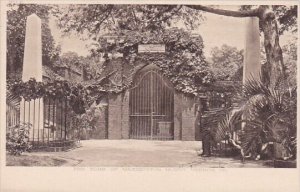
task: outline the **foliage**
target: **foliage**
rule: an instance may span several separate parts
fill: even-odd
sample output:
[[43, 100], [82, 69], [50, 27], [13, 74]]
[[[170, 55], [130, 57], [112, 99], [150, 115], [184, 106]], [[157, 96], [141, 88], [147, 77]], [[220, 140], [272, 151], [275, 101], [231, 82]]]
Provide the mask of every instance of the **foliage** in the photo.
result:
[[58, 6], [53, 12], [59, 20], [59, 26], [64, 29], [65, 32], [77, 32], [90, 35], [95, 38], [103, 31], [118, 31], [122, 30], [143, 32], [148, 31], [158, 31], [166, 28], [177, 22], [180, 22], [192, 29], [198, 26], [204, 18], [199, 11], [189, 9], [181, 5], [146, 5], [138, 4], [134, 5], [100, 4], [91, 4], [89, 5], [76, 5]]
[[243, 64], [243, 50], [239, 50], [235, 47], [232, 47], [225, 44], [223, 44], [220, 48], [216, 47], [212, 48], [211, 53], [211, 61], [212, 59], [211, 66], [212, 70], [213, 68], [215, 78], [219, 80], [230, 80], [241, 81], [242, 75], [236, 75], [237, 72], [242, 68]]
[[[272, 5], [272, 9], [274, 12], [280, 25], [279, 26], [279, 33], [282, 34], [287, 31], [297, 32], [297, 9], [298, 9], [297, 5]], [[249, 10], [257, 7], [250, 5], [245, 5], [241, 6], [240, 10]]]
[[[61, 55], [55, 64], [54, 68], [57, 73], [61, 75], [59, 76], [65, 76], [62, 72], [61, 68], [68, 68], [74, 71], [81, 73], [83, 73], [83, 80], [92, 80], [99, 79], [103, 70], [103, 59], [101, 60], [99, 55], [98, 54], [94, 54], [87, 56], [79, 56], [77, 53], [73, 52], [66, 52]], [[69, 78], [69, 82], [74, 80]]]
[[240, 110], [232, 110], [227, 113], [224, 118], [219, 121], [219, 123], [214, 131], [214, 140], [217, 142], [221, 142], [222, 140], [229, 139], [230, 134], [232, 136], [234, 132], [238, 130], [238, 123], [240, 122], [242, 114], [242, 111]]
[[[278, 5], [272, 6], [267, 5], [253, 6], [246, 5], [241, 7], [240, 11], [234, 11], [215, 8], [214, 6], [190, 5], [76, 5], [72, 6], [64, 6], [57, 9], [55, 13], [59, 20], [60, 26], [67, 32], [73, 32], [82, 33], [93, 38], [97, 43], [103, 32], [111, 31], [114, 32], [123, 31], [128, 32], [133, 31], [137, 31], [142, 33], [147, 31], [151, 33], [160, 32], [173, 26], [176, 22], [187, 28], [195, 23], [201, 24], [199, 22], [203, 17], [203, 11], [226, 16], [241, 17], [258, 17], [260, 21], [260, 27], [264, 34], [264, 45], [266, 52], [266, 57], [267, 61], [265, 65], [265, 77], [264, 81], [274, 86], [273, 82], [277, 79], [286, 76], [282, 56], [282, 52], [278, 40], [279, 34], [294, 27], [297, 28], [296, 24], [297, 12], [297, 6], [282, 6]], [[281, 24], [278, 31], [277, 20]], [[274, 10], [271, 12], [270, 8]]]
[[17, 95], [13, 94], [9, 91], [8, 91], [6, 95], [6, 104], [7, 106], [12, 108], [14, 109], [18, 109], [19, 107], [20, 99]]
[[[267, 145], [271, 143], [280, 143], [284, 145], [286, 149], [292, 154], [295, 159], [296, 156], [295, 151], [296, 123], [296, 87], [291, 89], [283, 88], [278, 88], [276, 89], [269, 87], [262, 83], [262, 80], [249, 79], [243, 89], [244, 99], [240, 108], [226, 117], [218, 126], [215, 136], [219, 141], [225, 139], [230, 134], [232, 137], [233, 132], [239, 132], [240, 127], [236, 125], [242, 122], [240, 119], [243, 115], [243, 122], [245, 122], [245, 125], [240, 135], [240, 147], [242, 148], [244, 154], [260, 154]], [[234, 141], [238, 143], [239, 141]]]
[[106, 77], [96, 82], [97, 86], [89, 85], [91, 84], [86, 85], [79, 83], [74, 83], [63, 80], [56, 80], [49, 82], [38, 82], [34, 79], [30, 79], [29, 81], [25, 82], [19, 80], [9, 79], [7, 81], [7, 92], [20, 100], [21, 97], [25, 99], [25, 101], [29, 101], [33, 99], [42, 98], [42, 97], [49, 98], [56, 100], [67, 100], [76, 114], [80, 114], [84, 113], [86, 109], [94, 102], [100, 101], [102, 97], [109, 93], [115, 93], [114, 90], [110, 90], [109, 87], [105, 87], [104, 81]]
[[86, 112], [82, 114], [79, 114], [73, 113], [69, 116], [71, 116], [71, 129], [73, 132], [74, 133], [69, 135], [73, 135], [73, 137], [80, 139], [88, 139], [89, 135], [89, 131], [90, 133], [95, 127], [96, 121], [100, 120], [96, 118], [95, 109], [95, 107], [91, 106], [86, 110]]
[[[182, 29], [175, 28], [171, 28], [160, 32], [151, 33], [149, 32], [135, 32], [131, 31], [114, 34], [115, 38], [111, 41], [105, 36], [99, 39], [99, 45], [96, 51], [100, 53], [113, 53], [118, 52], [123, 54], [124, 61], [127, 62], [134, 67], [140, 63], [149, 64], [154, 64], [158, 66], [163, 74], [171, 80], [177, 90], [190, 94], [196, 95], [200, 88], [204, 85], [209, 85], [214, 80], [205, 60], [202, 50], [203, 50], [203, 41], [200, 35], [194, 36], [190, 33]], [[166, 53], [138, 53], [138, 46], [142, 44], [161, 44], [165, 45]], [[106, 58], [108, 64], [110, 58]], [[128, 87], [129, 85], [123, 85]]]
[[68, 52], [64, 53], [60, 56], [59, 60], [59, 64], [63, 64], [64, 66], [71, 67], [77, 67], [81, 66], [83, 62], [83, 58], [82, 56], [78, 56], [78, 54], [74, 52]]
[[28, 139], [29, 137], [29, 131], [32, 126], [31, 124], [27, 124], [23, 123], [25, 124], [19, 124], [15, 126], [10, 128], [10, 132], [6, 134], [6, 150], [12, 155], [21, 155], [22, 153], [30, 150], [32, 146], [30, 144]]
[[285, 45], [284, 45], [282, 49], [283, 53], [284, 62], [286, 69], [286, 73], [288, 74], [287, 81], [290, 86], [296, 86], [297, 82], [297, 38], [293, 38], [292, 40]]
[[[164, 75], [168, 77], [175, 84], [175, 88], [189, 94], [196, 94], [200, 85], [212, 83], [212, 76], [207, 66], [202, 52], [203, 48], [203, 39], [199, 36], [197, 37], [182, 29], [171, 28], [177, 23], [181, 23], [189, 29], [197, 27], [203, 19], [202, 15], [199, 11], [193, 10], [181, 5], [70, 5], [66, 6], [59, 6], [54, 12], [58, 19], [60, 27], [66, 32], [72, 32], [81, 33], [90, 37], [95, 41], [94, 47], [91, 51], [95, 57], [100, 57], [102, 54], [107, 60], [110, 53], [122, 53], [125, 60], [134, 66], [137, 60], [147, 63], [153, 63], [159, 66]], [[156, 44], [166, 44], [166, 54], [156, 54], [138, 53], [138, 45], [147, 43]], [[122, 90], [131, 85], [126, 85], [116, 89]], [[113, 36], [114, 40], [112, 41], [106, 36]], [[110, 34], [106, 33], [109, 30]]]
[[57, 59], [60, 52], [60, 47], [55, 45], [54, 40], [48, 25], [49, 19], [49, 14], [52, 7], [47, 5], [27, 4], [8, 4], [7, 19], [7, 63], [8, 75], [13, 75], [17, 72], [21, 71], [22, 67], [24, 51], [25, 38], [26, 22], [26, 18], [33, 13], [37, 14], [41, 18], [42, 22], [42, 54], [43, 52], [42, 60], [44, 65], [52, 65]]

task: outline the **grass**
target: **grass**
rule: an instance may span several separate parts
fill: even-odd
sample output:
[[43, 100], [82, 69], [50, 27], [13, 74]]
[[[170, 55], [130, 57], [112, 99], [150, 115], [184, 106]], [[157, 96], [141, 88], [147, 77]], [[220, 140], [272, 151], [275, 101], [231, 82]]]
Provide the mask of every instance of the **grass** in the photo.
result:
[[60, 159], [54, 157], [48, 156], [27, 155], [14, 156], [7, 154], [6, 157], [6, 165], [9, 166], [61, 166], [67, 162], [66, 160]]

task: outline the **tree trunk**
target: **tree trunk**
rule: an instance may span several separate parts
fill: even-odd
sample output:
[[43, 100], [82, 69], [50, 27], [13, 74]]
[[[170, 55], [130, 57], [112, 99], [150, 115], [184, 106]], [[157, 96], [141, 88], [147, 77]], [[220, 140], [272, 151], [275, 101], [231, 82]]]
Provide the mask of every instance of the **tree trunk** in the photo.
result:
[[264, 34], [264, 43], [266, 55], [267, 62], [262, 70], [263, 79], [265, 83], [271, 87], [276, 88], [278, 84], [278, 80], [285, 80], [282, 82], [285, 82], [286, 77], [285, 73], [285, 69], [283, 61], [282, 50], [279, 44], [279, 35], [277, 23], [274, 12], [271, 10], [271, 6], [263, 5], [259, 6], [257, 9], [242, 11], [236, 11], [224, 10], [205, 6], [199, 5], [184, 5], [190, 8], [220, 15], [235, 17], [258, 17], [260, 20], [260, 26]]
[[270, 11], [270, 7], [268, 6], [262, 6], [258, 9], [260, 9], [260, 16], [259, 14], [260, 21], [260, 25], [264, 34], [264, 43], [267, 61], [262, 71], [264, 76], [263, 78], [265, 83], [270, 86], [270, 87], [275, 88], [278, 86], [279, 80], [285, 80], [286, 76], [285, 73], [285, 69], [283, 61], [282, 50], [279, 44], [279, 35], [277, 22], [273, 11]]

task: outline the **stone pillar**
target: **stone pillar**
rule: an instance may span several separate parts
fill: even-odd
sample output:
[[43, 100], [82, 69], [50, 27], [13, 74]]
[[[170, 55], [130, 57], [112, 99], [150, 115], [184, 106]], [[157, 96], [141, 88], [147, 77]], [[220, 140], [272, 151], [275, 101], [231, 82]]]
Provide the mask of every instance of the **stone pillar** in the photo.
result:
[[[244, 61], [243, 72], [243, 85], [246, 83], [249, 78], [259, 79], [260, 71], [261, 71], [260, 54], [260, 48], [259, 19], [256, 17], [249, 17], [251, 18], [246, 18], [246, 22], [245, 28], [246, 26], [245, 41]], [[245, 125], [246, 124], [242, 123], [242, 130]], [[242, 117], [245, 118], [247, 117]]]
[[243, 85], [252, 75], [254, 79], [260, 78], [259, 77], [261, 69], [260, 56], [260, 44], [259, 23], [259, 19], [256, 17], [252, 17], [250, 18], [246, 18], [246, 27], [245, 48], [244, 56], [243, 77]]
[[[26, 29], [25, 40], [24, 55], [23, 66], [22, 81], [27, 82], [30, 78], [34, 78], [41, 83], [42, 79], [42, 49], [41, 20], [35, 13], [27, 17]], [[20, 106], [20, 122], [28, 123], [32, 124], [32, 129], [31, 127], [29, 135], [30, 140], [37, 139], [39, 132], [39, 139], [42, 133], [43, 125], [43, 100], [41, 99], [32, 100], [28, 102], [22, 99]]]

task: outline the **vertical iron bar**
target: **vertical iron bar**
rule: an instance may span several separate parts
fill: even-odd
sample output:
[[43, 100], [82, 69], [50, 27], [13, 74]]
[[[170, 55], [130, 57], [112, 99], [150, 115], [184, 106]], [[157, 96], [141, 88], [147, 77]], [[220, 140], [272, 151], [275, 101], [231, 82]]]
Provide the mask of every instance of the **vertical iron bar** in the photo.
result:
[[62, 99], [60, 99], [60, 103], [59, 101], [61, 107], [60, 114], [60, 124], [61, 134], [60, 138], [62, 141], [63, 136], [62, 135], [63, 131], [62, 126], [63, 128], [63, 116], [62, 118], [63, 110], [63, 103]]
[[[164, 103], [164, 114], [167, 115], [169, 114], [169, 106], [170, 100], [167, 99], [169, 99], [168, 94], [168, 90], [166, 86], [164, 84], [163, 90], [164, 88], [164, 99], [163, 97]], [[168, 118], [166, 117], [164, 117], [164, 131], [165, 133], [168, 125], [167, 122]], [[167, 140], [168, 134], [165, 134], [163, 138], [165, 140]]]
[[52, 122], [53, 128], [52, 126], [53, 130], [53, 136], [52, 141], [55, 141], [55, 130], [56, 128], [54, 122], [55, 124], [55, 109], [56, 105], [55, 107], [56, 103], [56, 101], [57, 100], [53, 99], [53, 103], [52, 108], [53, 111], [52, 116]]
[[146, 118], [147, 125], [146, 128], [146, 132], [147, 140], [149, 140], [149, 120], [150, 116], [149, 116], [150, 114], [148, 113], [151, 113], [150, 108], [150, 102], [149, 98], [150, 100], [149, 92], [150, 94], [149, 89], [149, 82], [148, 80], [146, 85], [147, 94], [146, 92], [147, 96], [147, 101], [146, 99], [147, 107], [147, 114], [148, 116]]
[[[133, 96], [133, 104], [134, 102], [133, 107], [133, 112], [134, 113], [131, 113], [135, 115], [136, 113], [136, 101], [137, 103], [136, 94], [136, 89], [135, 87], [132, 91], [133, 95], [132, 98]], [[132, 130], [132, 135], [135, 140], [135, 136], [136, 122], [136, 118], [134, 115], [132, 118], [133, 125]]]
[[[136, 116], [137, 112], [137, 101], [138, 101], [136, 96], [137, 94], [137, 88], [135, 88], [134, 93], [135, 93], [134, 96], [134, 100], [135, 104], [134, 107], [134, 113]], [[134, 139], [136, 139], [136, 135], [137, 123], [137, 118], [138, 117], [134, 116], [134, 127], [133, 131]]]
[[41, 145], [44, 145], [45, 136], [44, 132], [45, 132], [44, 128], [45, 129], [46, 115], [46, 100], [48, 99], [44, 98], [45, 99], [43, 105], [43, 121], [42, 126], [43, 124], [42, 131], [42, 140], [43, 144]]
[[131, 131], [132, 127], [131, 122], [131, 116], [130, 115], [132, 114], [131, 107], [132, 106], [131, 103], [131, 91], [129, 88], [128, 92], [129, 91], [128, 95], [129, 93], [129, 118], [128, 116], [129, 120], [129, 136], [128, 134], [130, 140], [131, 137]]
[[[165, 120], [166, 111], [165, 106], [167, 101], [166, 98], [165, 94], [161, 93], [160, 97], [160, 105], [159, 107], [161, 112], [162, 113], [160, 114], [165, 116], [161, 116], [161, 119], [163, 123], [160, 125], [164, 127], [163, 129], [165, 129], [165, 124], [166, 118]], [[165, 83], [163, 78], [160, 74], [159, 76], [160, 86], [159, 91], [160, 89], [160, 92], [165, 89]], [[161, 140], [165, 140], [165, 136], [160, 130], [160, 136]]]
[[[164, 97], [162, 95], [161, 91], [163, 87], [163, 83], [161, 77], [159, 73], [159, 72], [158, 70], [156, 75], [157, 81], [157, 106], [159, 113], [159, 115], [164, 115], [164, 113], [162, 109], [162, 108], [164, 105]], [[163, 140], [163, 136], [161, 132], [160, 127], [157, 126], [156, 129], [158, 133], [159, 131], [159, 135], [158, 140]], [[164, 117], [163, 116], [159, 116], [161, 117], [157, 117], [159, 118], [159, 122], [160, 122], [164, 121]], [[162, 126], [161, 124], [160, 126]]]
[[170, 132], [171, 134], [171, 127], [169, 122], [171, 121], [170, 117], [171, 109], [171, 102], [170, 89], [169, 91], [168, 87], [166, 87], [167, 95], [167, 100], [169, 100], [169, 102], [167, 104], [168, 108], [167, 106], [167, 114], [166, 112], [167, 117], [166, 117], [168, 124], [167, 123], [168, 133], [167, 137], [169, 140], [171, 136]]
[[[157, 93], [158, 89], [157, 91], [158, 86], [157, 75], [155, 70], [153, 70], [153, 105], [154, 103], [153, 111], [153, 115], [159, 114], [158, 107], [158, 95]], [[159, 139], [159, 133], [157, 129], [156, 124], [158, 117], [153, 116], [153, 127], [155, 140]]]
[[[146, 106], [147, 102], [146, 104], [146, 98], [145, 100], [146, 96], [146, 88], [145, 84], [147, 84], [147, 81], [144, 81], [143, 92], [143, 98], [142, 96], [143, 100], [142, 98], [143, 102], [143, 114], [147, 115], [145, 114], [147, 114], [147, 110]], [[142, 124], [143, 128], [142, 135], [143, 135], [143, 139], [145, 139], [146, 135], [147, 137], [146, 132], [146, 125], [145, 121], [146, 117], [144, 115], [142, 118], [143, 126]]]
[[[143, 94], [144, 88], [143, 90], [144, 81], [140, 84], [142, 85], [140, 91], [140, 104], [141, 114], [144, 115], [143, 100]], [[143, 137], [142, 133], [143, 127], [143, 123], [142, 119], [143, 121], [143, 116], [142, 116], [138, 119], [140, 120], [139, 133], [139, 139], [142, 139]]]
[[33, 101], [33, 130], [32, 128], [33, 134], [33, 146], [34, 144], [34, 138], [35, 134], [34, 136], [35, 122], [35, 98]]
[[[23, 101], [24, 99], [24, 108], [23, 112], [24, 110], [23, 123], [25, 123], [26, 107], [25, 102], [26, 102], [24, 98]], [[18, 135], [20, 132], [20, 125], [18, 129]]]
[[151, 113], [150, 111], [151, 127], [150, 125], [151, 129], [151, 133], [150, 138], [152, 141], [153, 135], [153, 121], [152, 123], [153, 119], [153, 113], [152, 115], [153, 109], [153, 81], [152, 70], [150, 73], [150, 96], [151, 94], [150, 99], [150, 107], [151, 111], [150, 109]]
[[50, 134], [50, 128], [51, 130], [50, 123], [50, 116], [51, 110], [50, 112], [51, 104], [51, 100], [49, 97], [48, 104], [48, 123], [47, 121], [48, 125], [47, 124], [48, 128], [48, 132], [47, 130], [48, 138], [48, 144], [49, 146]]
[[[30, 105], [31, 99], [28, 103], [29, 108], [28, 119], [28, 125], [31, 125], [30, 120], [30, 112], [31, 108], [30, 110]], [[30, 142], [30, 135], [28, 138]], [[29, 128], [29, 132], [30, 134], [30, 130]]]
[[[142, 113], [143, 115], [145, 114], [144, 105], [144, 89], [145, 81], [142, 82], [141, 93], [141, 98], [140, 96], [141, 100], [141, 105]], [[141, 121], [141, 125], [139, 129], [140, 129], [140, 137], [142, 140], [144, 136], [143, 132], [144, 126], [143, 117], [144, 116], [141, 116], [140, 121]]]
[[40, 97], [39, 99], [38, 102], [39, 100], [38, 107], [38, 139], [37, 137], [38, 141], [37, 140], [38, 144], [39, 146], [39, 136], [40, 122]]
[[[137, 117], [137, 121], [136, 134], [136, 138], [139, 139], [139, 133], [140, 121], [140, 117]], [[141, 111], [140, 110], [140, 97], [137, 97], [138, 101], [137, 99], [137, 112], [139, 115]], [[139, 88], [138, 86], [137, 91], [138, 96], [140, 96], [140, 86]]]
[[64, 116], [65, 124], [65, 131], [64, 140], [67, 140], [67, 110], [68, 112], [67, 107], [67, 96], [65, 99], [65, 112], [64, 110], [65, 118]]

